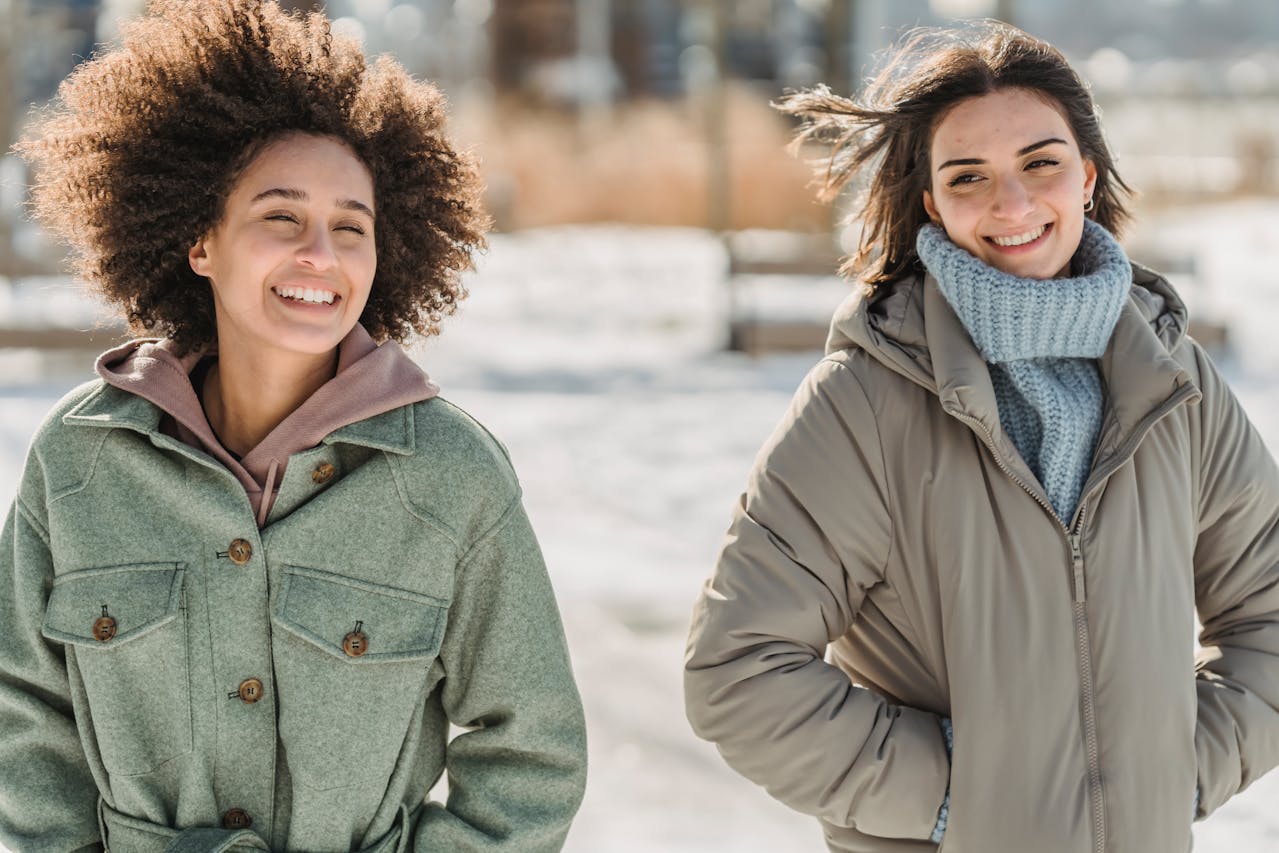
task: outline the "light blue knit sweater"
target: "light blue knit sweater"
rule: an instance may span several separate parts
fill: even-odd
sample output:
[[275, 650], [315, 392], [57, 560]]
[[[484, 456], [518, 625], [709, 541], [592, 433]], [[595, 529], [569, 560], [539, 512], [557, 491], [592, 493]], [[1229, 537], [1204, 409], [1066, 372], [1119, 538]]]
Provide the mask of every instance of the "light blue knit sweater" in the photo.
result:
[[1104, 352], [1130, 288], [1133, 274], [1128, 258], [1116, 240], [1101, 226], [1086, 218], [1080, 244], [1071, 263], [1074, 276], [1044, 280], [1018, 277], [990, 267], [951, 241], [940, 227], [927, 223], [917, 236], [917, 252], [989, 365], [1000, 421], [1024, 460], [1039, 479], [1058, 517], [1068, 522], [1073, 515], [1088, 471], [1101, 421], [1104, 395], [1096, 361]]

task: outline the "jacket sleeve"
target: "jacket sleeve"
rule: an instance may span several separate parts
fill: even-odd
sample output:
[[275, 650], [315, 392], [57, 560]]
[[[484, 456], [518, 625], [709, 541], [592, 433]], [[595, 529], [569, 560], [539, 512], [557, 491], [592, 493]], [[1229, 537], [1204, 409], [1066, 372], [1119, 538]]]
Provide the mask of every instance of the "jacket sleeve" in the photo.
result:
[[715, 743], [728, 764], [785, 804], [838, 825], [881, 837], [929, 840], [946, 793], [950, 769], [938, 715], [889, 703], [882, 697], [853, 683], [844, 672], [824, 660], [826, 645], [847, 631], [869, 589], [881, 580], [891, 545], [892, 524], [880, 437], [870, 401], [850, 367], [828, 358], [815, 368], [800, 387], [785, 418], [762, 449], [734, 515], [714, 571], [695, 605], [685, 664], [685, 709], [696, 734]]
[[5, 520], [0, 540], [0, 624], [5, 628], [0, 648], [0, 843], [20, 853], [56, 853], [100, 849], [97, 809], [98, 793], [77, 733], [63, 647], [45, 640], [41, 632], [53, 571], [49, 535], [44, 522], [43, 482], [33, 450], [18, 495]]
[[1279, 763], [1279, 468], [1238, 402], [1208, 359], [1199, 351], [1202, 419], [1199, 446], [1199, 524], [1194, 556], [1194, 572], [1197, 607], [1203, 627], [1196, 667], [1198, 718], [1195, 740], [1200, 795], [1197, 817], [1205, 817]]
[[446, 756], [449, 791], [447, 806], [429, 802], [415, 830], [414, 850], [503, 851], [526, 853], [560, 850], [584, 792], [586, 765], [584, 716], [571, 668], [557, 606], [538, 545], [518, 497], [499, 522], [472, 547], [458, 569], [459, 578], [440, 657], [445, 670], [441, 700], [451, 723], [465, 730], [450, 742]]

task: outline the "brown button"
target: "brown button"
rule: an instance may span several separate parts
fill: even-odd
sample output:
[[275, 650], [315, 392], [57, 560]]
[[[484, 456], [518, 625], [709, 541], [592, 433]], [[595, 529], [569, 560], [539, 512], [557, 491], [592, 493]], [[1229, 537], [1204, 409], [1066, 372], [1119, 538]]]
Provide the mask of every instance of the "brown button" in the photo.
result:
[[246, 829], [252, 826], [252, 821], [249, 815], [242, 809], [235, 808], [227, 811], [223, 816], [223, 828], [230, 830]]
[[364, 655], [368, 649], [368, 641], [366, 635], [361, 631], [356, 630], [349, 633], [343, 638], [343, 649], [348, 656], [357, 657]]
[[334, 466], [327, 462], [321, 462], [313, 471], [311, 476], [314, 483], [318, 485], [326, 483], [331, 479], [335, 472]]
[[238, 695], [241, 700], [248, 704], [254, 704], [262, 698], [263, 692], [263, 686], [261, 681], [256, 678], [250, 678], [243, 681], [239, 686], [238, 691]]
[[251, 558], [253, 549], [250, 543], [243, 539], [235, 539], [230, 544], [228, 548], [228, 555], [232, 562], [238, 565], [245, 565]]
[[98, 641], [103, 642], [109, 641], [116, 635], [117, 627], [117, 623], [112, 617], [103, 615], [94, 622], [92, 631], [94, 636]]

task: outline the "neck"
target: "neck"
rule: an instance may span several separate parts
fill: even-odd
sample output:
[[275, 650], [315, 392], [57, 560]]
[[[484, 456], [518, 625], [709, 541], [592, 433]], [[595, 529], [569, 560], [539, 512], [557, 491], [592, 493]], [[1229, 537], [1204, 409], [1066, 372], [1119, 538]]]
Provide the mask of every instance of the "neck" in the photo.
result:
[[218, 360], [208, 372], [204, 385], [204, 409], [210, 425], [225, 447], [238, 456], [244, 456], [255, 447], [319, 388], [334, 377], [337, 365], [337, 349], [319, 355], [273, 352], [266, 357], [249, 353], [238, 347], [220, 348]]

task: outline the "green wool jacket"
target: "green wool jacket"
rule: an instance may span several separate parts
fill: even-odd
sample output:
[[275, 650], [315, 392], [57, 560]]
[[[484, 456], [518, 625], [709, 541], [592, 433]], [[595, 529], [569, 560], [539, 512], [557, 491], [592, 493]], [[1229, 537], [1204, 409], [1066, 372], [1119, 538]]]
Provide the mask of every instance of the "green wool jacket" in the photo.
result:
[[[20, 853], [105, 848], [130, 853], [237, 850], [342, 851], [552, 851], [560, 848], [585, 787], [585, 723], [552, 590], [504, 448], [464, 412], [436, 397], [336, 429], [317, 446], [292, 456], [266, 524], [260, 531], [244, 489], [221, 463], [160, 431], [161, 410], [148, 401], [95, 380], [64, 397], [37, 433], [0, 544], [0, 843]], [[426, 801], [427, 791], [448, 771], [448, 804]]]

